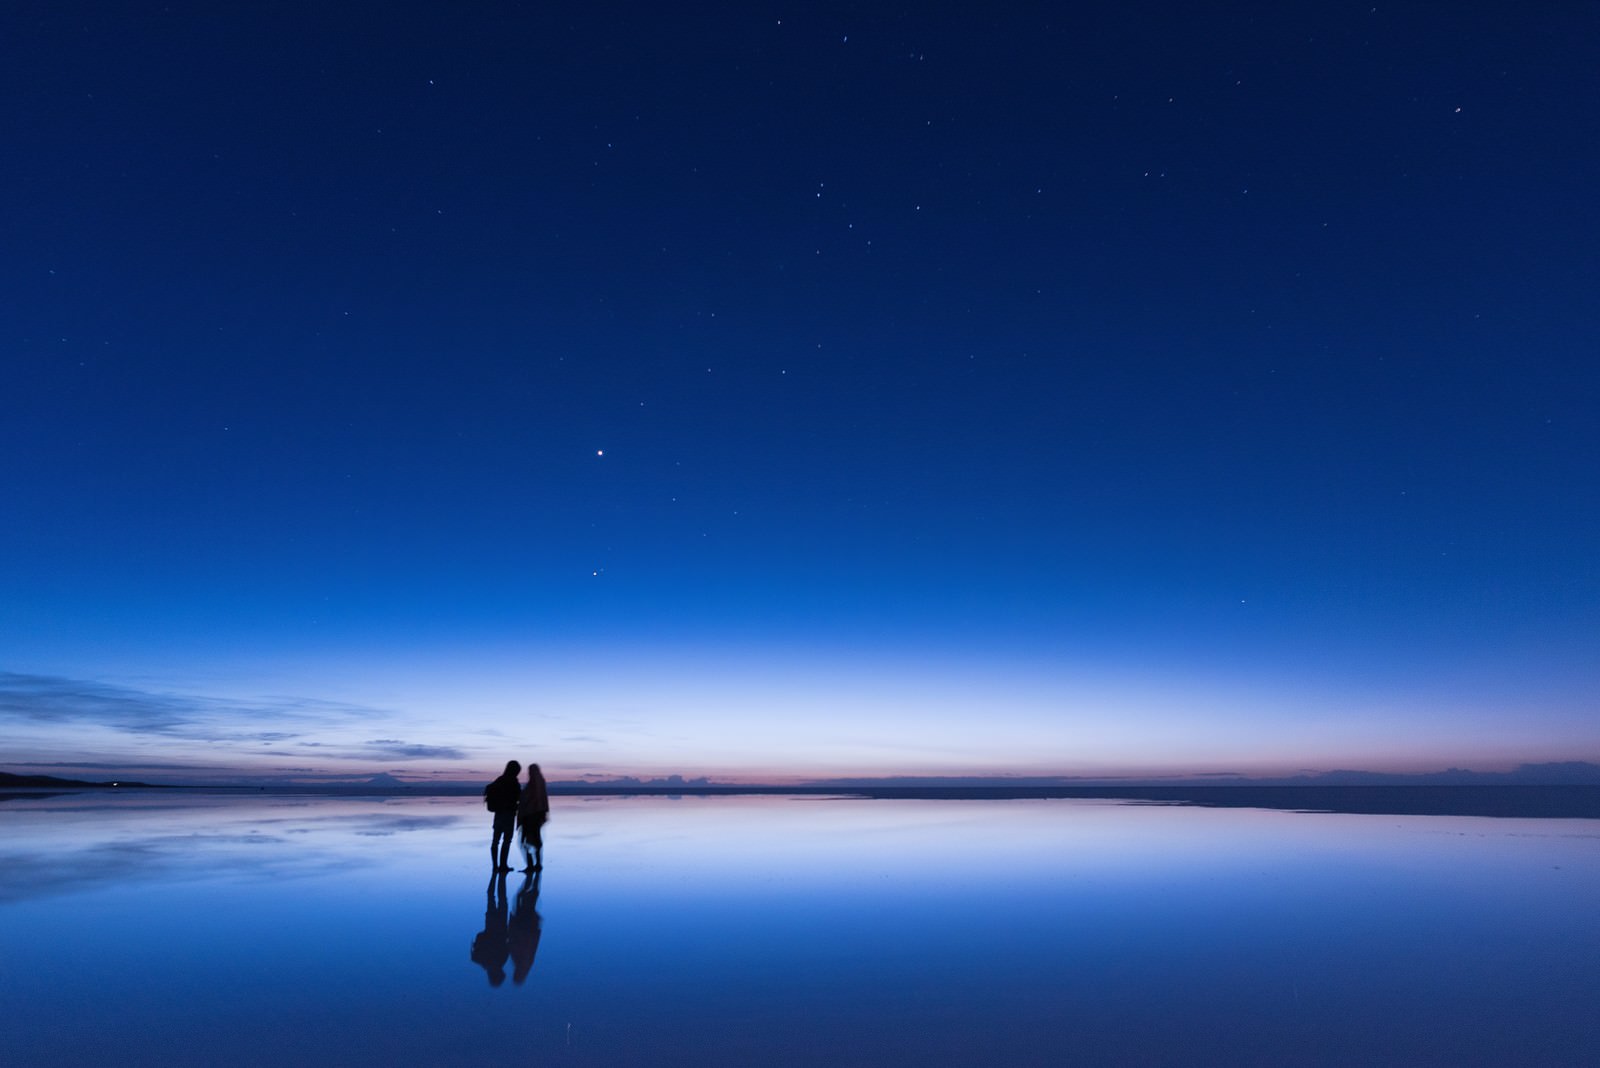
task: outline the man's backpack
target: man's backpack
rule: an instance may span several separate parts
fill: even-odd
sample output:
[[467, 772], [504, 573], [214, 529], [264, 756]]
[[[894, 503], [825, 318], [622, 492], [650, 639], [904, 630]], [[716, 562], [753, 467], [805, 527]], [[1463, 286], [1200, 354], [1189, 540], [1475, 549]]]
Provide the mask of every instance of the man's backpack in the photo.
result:
[[516, 806], [517, 786], [515, 779], [508, 779], [503, 776], [488, 784], [484, 789], [483, 794], [486, 807], [490, 812], [500, 812], [514, 810]]

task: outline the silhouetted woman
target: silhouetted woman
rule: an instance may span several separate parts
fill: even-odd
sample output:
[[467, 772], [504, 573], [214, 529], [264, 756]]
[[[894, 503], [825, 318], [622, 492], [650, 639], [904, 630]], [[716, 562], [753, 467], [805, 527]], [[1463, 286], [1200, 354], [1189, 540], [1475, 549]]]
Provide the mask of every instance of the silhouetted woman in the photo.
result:
[[527, 786], [522, 790], [517, 812], [523, 851], [527, 860], [526, 872], [542, 871], [542, 828], [548, 818], [549, 802], [546, 783], [538, 764], [530, 764], [527, 770]]
[[535, 872], [527, 875], [516, 897], [509, 919], [507, 939], [510, 957], [513, 964], [512, 982], [519, 985], [525, 981], [534, 963], [541, 936], [542, 921], [537, 909], [540, 875]]

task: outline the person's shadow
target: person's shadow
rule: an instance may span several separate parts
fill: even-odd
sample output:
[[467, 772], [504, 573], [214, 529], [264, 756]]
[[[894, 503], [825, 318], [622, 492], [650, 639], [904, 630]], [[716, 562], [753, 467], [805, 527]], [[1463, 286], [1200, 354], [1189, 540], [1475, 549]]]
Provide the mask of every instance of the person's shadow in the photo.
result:
[[513, 979], [516, 984], [522, 984], [532, 968], [540, 941], [542, 921], [537, 909], [541, 873], [536, 871], [525, 876], [524, 881], [516, 896], [514, 907], [510, 917], [508, 937], [509, 953], [514, 965]]
[[[503, 872], [491, 877], [486, 894], [487, 898], [483, 930], [476, 935], [471, 945], [471, 959], [486, 970], [490, 986], [499, 987], [505, 980], [505, 964], [512, 951], [508, 936], [506, 876]], [[519, 983], [525, 971], [519, 971]]]

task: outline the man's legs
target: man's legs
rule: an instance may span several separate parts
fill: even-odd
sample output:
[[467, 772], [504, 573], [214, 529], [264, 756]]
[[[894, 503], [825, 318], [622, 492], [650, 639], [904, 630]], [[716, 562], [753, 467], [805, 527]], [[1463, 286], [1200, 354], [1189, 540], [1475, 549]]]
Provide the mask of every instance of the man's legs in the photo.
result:
[[501, 812], [495, 814], [493, 835], [491, 843], [491, 859], [497, 866], [497, 870], [510, 871], [507, 862], [512, 839], [515, 832], [515, 813]]

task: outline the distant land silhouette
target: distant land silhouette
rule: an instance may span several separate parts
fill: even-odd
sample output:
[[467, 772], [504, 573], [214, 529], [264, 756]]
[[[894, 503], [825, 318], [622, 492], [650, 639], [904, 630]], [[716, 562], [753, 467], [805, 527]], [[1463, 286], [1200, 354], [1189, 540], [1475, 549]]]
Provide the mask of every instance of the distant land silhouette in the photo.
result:
[[[1573, 761], [1521, 765], [1510, 772], [1477, 772], [1461, 769], [1425, 774], [1338, 771], [1277, 778], [1252, 778], [1230, 774], [1161, 779], [1095, 779], [1083, 777], [867, 777], [813, 780], [791, 785], [718, 783], [706, 777], [686, 778], [676, 775], [647, 779], [626, 776], [549, 782], [551, 795], [613, 795], [691, 796], [786, 795], [938, 800], [1096, 799], [1141, 803], [1353, 813], [1600, 819], [1600, 763]], [[370, 776], [319, 782], [264, 780], [185, 784], [191, 789], [308, 794], [370, 795], [477, 795], [482, 782], [408, 782], [386, 772]], [[155, 787], [138, 781], [88, 782], [47, 776], [0, 773], [0, 788], [67, 790]], [[27, 795], [5, 793], [0, 800]]]
[[20, 775], [0, 771], [0, 788], [67, 788], [74, 789], [97, 788], [157, 788], [156, 784], [124, 780], [94, 782], [43, 775]]
[[795, 786], [735, 786], [671, 777], [643, 781], [630, 777], [549, 784], [552, 794], [833, 794], [885, 799], [1098, 799], [1142, 803], [1368, 814], [1600, 819], [1600, 764], [1577, 761], [1522, 765], [1510, 772], [1475, 772], [1464, 769], [1413, 775], [1357, 771], [1337, 771], [1288, 777], [1255, 779], [1231, 774], [1152, 780], [1051, 777], [901, 777], [814, 780]]
[[808, 781], [808, 785], [848, 787], [928, 787], [1119, 786], [1460, 786], [1526, 785], [1549, 786], [1584, 785], [1600, 786], [1600, 764], [1583, 761], [1525, 763], [1508, 772], [1482, 772], [1455, 768], [1433, 773], [1397, 773], [1350, 770], [1302, 773], [1293, 776], [1253, 777], [1235, 773], [1211, 773], [1173, 777], [1007, 776], [973, 777], [902, 777], [838, 778]]

